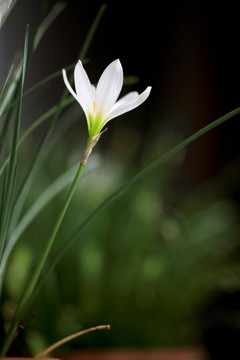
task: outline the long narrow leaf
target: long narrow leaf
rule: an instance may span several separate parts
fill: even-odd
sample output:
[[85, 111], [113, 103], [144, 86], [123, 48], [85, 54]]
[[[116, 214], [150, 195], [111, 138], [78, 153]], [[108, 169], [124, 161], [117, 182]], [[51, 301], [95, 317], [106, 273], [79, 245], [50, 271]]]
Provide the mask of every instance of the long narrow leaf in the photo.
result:
[[[42, 115], [31, 125], [29, 127], [23, 134], [20, 138], [17, 145], [17, 148], [19, 148], [32, 132], [35, 130], [42, 124], [46, 121], [52, 116], [54, 115], [57, 109], [58, 105], [56, 105], [52, 107], [52, 108], [48, 110]], [[0, 176], [2, 175], [10, 159], [10, 154], [5, 160], [0, 168]], [[68, 97], [64, 102], [62, 106], [63, 106], [63, 108], [67, 107], [69, 105], [74, 102], [74, 98], [70, 97]]]
[[68, 185], [72, 182], [73, 176], [76, 171], [77, 165], [74, 165], [47, 187], [45, 191], [39, 196], [35, 202], [24, 215], [23, 217], [13, 232], [9, 240], [5, 250], [3, 258], [3, 262], [6, 263], [6, 260], [17, 240], [33, 220], [48, 203]]
[[4, 202], [2, 208], [2, 212], [0, 222], [0, 260], [1, 258], [4, 247], [7, 234], [12, 205], [13, 192], [14, 188], [14, 181], [16, 172], [17, 152], [17, 146], [20, 127], [21, 114], [22, 106], [22, 98], [26, 67], [27, 60], [28, 46], [29, 29], [27, 25], [26, 31], [24, 47], [24, 51], [22, 67], [20, 87], [19, 101], [18, 106], [14, 131], [13, 136], [12, 147], [9, 165], [8, 177], [6, 187], [6, 194], [4, 198]]
[[63, 1], [59, 1], [59, 2], [54, 5], [54, 6], [43, 21], [42, 22], [38, 28], [36, 33], [34, 37], [33, 46], [33, 51], [36, 49], [39, 43], [46, 32], [50, 26], [55, 20], [59, 15], [65, 8], [67, 4]]
[[[13, 68], [13, 69], [8, 80], [8, 83], [3, 94], [0, 109], [0, 117], [5, 113], [7, 109], [10, 110], [9, 104], [10, 104], [16, 93], [17, 85], [18, 87], [21, 72], [22, 68], [22, 60], [20, 60]], [[13, 107], [18, 101], [19, 100], [15, 100]]]
[[[66, 3], [63, 1], [61, 1], [54, 5], [54, 6], [43, 21], [42, 21], [37, 30], [33, 38], [28, 55], [28, 59], [34, 50], [35, 51], [41, 40], [44, 35], [50, 26], [57, 17], [64, 9], [66, 7]], [[21, 68], [22, 60], [20, 60], [18, 65], [15, 68], [14, 73], [14, 77], [10, 80], [12, 80], [7, 92], [4, 97], [4, 98], [1, 104], [1, 94], [0, 97], [0, 117], [3, 115], [7, 108], [14, 106], [17, 101], [12, 97], [19, 79]]]
[[[5, 117], [3, 127], [2, 125], [2, 129], [0, 137], [0, 153], [1, 153], [7, 136], [11, 121], [14, 110], [13, 108], [11, 109], [10, 109]], [[5, 92], [5, 89], [9, 86], [9, 82], [12, 74], [13, 68], [13, 66], [11, 67], [5, 82], [2, 88], [0, 96], [0, 119], [1, 117], [1, 113], [4, 107], [4, 105], [1, 101]]]
[[[11, 252], [17, 241], [25, 230], [49, 202], [65, 188], [72, 182], [73, 176], [77, 168], [77, 164], [66, 171], [47, 187], [45, 191], [39, 196], [35, 202], [24, 215], [20, 222], [16, 227], [9, 239], [3, 254], [2, 261], [0, 265], [0, 279], [4, 274], [4, 270], [9, 256]], [[88, 173], [93, 170], [96, 166], [89, 168]]]
[[43, 269], [53, 245], [60, 227], [75, 191], [80, 177], [86, 165], [81, 161], [73, 181], [67, 195], [66, 199], [58, 216], [54, 226], [51, 234], [44, 250], [24, 290], [22, 293], [20, 300], [18, 304], [8, 333], [2, 350], [2, 355], [6, 354], [14, 338], [14, 335], [17, 329], [19, 321], [20, 321], [26, 310], [26, 307], [30, 300], [38, 282]]
[[0, 114], [1, 112], [1, 104], [2, 96], [4, 92], [4, 91], [7, 86], [9, 82], [9, 80], [11, 76], [13, 69], [14, 66], [12, 65], [10, 68], [9, 72], [5, 81], [1, 89], [0, 94]]
[[51, 263], [44, 275], [50, 274], [53, 269], [73, 243], [78, 239], [81, 232], [98, 216], [115, 201], [134, 185], [145, 177], [158, 167], [163, 163], [168, 160], [177, 153], [186, 147], [195, 140], [209, 131], [235, 116], [240, 113], [240, 107], [239, 107], [216, 120], [193, 134], [160, 157], [134, 176], [130, 180], [115, 191], [92, 212], [79, 226], [70, 237], [66, 240], [53, 259], [51, 259]]
[[80, 53], [79, 56], [80, 60], [84, 59], [92, 42], [94, 36], [101, 20], [105, 11], [107, 7], [107, 5], [106, 4], [102, 4], [93, 22], [89, 32], [88, 33], [82, 48]]
[[[62, 182], [59, 178], [54, 184], [50, 185], [48, 189], [38, 198], [33, 206], [23, 217], [17, 225], [19, 212], [21, 209], [21, 204], [19, 207], [18, 201], [22, 202], [19, 196], [17, 201], [16, 201], [14, 210], [11, 216], [11, 225], [9, 229], [9, 238], [3, 253], [2, 260], [0, 267], [0, 279], [3, 278], [6, 267], [7, 260], [14, 246], [19, 239], [19, 237], [24, 230], [29, 224], [33, 220], [34, 216], [37, 216], [42, 206], [46, 205], [51, 199], [51, 188], [53, 191], [52, 197], [56, 193], [57, 189], [60, 191], [59, 181]], [[61, 121], [58, 127], [58, 132], [55, 133], [51, 140], [47, 145], [44, 150], [44, 158], [42, 158], [42, 162], [53, 149], [58, 141], [60, 140], [65, 133], [79, 117], [79, 113], [71, 110], [65, 114]], [[38, 163], [38, 166], [41, 166], [41, 163]], [[65, 121], [67, 117], [68, 121]], [[38, 211], [35, 210], [38, 209]]]

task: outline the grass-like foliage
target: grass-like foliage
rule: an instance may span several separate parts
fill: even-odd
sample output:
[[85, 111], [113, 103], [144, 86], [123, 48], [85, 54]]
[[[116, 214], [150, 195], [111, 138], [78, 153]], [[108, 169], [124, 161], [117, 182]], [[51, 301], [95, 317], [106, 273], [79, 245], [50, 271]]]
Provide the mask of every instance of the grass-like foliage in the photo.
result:
[[[122, 335], [123, 342], [127, 345], [137, 344], [136, 338], [143, 345], [158, 345], [156, 332], [160, 333], [163, 345], [178, 344], [182, 340], [179, 327], [199, 304], [216, 279], [224, 271], [220, 264], [228, 264], [226, 257], [236, 245], [226, 241], [227, 230], [234, 237], [239, 232], [234, 223], [235, 216], [234, 207], [215, 196], [202, 206], [196, 199], [195, 212], [185, 217], [178, 214], [188, 213], [187, 202], [182, 201], [177, 215], [166, 211], [164, 205], [167, 193], [172, 192], [168, 187], [172, 175], [168, 161], [199, 137], [240, 113], [240, 107], [209, 124], [170, 149], [155, 156], [155, 160], [142, 167], [136, 174], [129, 177], [121, 166], [111, 165], [111, 170], [98, 165], [98, 159], [93, 157], [79, 187], [79, 181], [87, 161], [81, 161], [81, 155], [68, 168], [66, 153], [60, 150], [63, 161], [61, 170], [53, 152], [58, 143], [65, 144], [69, 129], [81, 118], [84, 122], [80, 107], [76, 108], [75, 100], [64, 86], [59, 101], [36, 119], [32, 119], [27, 128], [21, 126], [23, 118], [22, 106], [29, 96], [61, 75], [61, 68], [27, 90], [24, 86], [31, 58], [51, 24], [65, 8], [66, 4], [60, 0], [46, 16], [43, 16], [33, 35], [27, 26], [20, 60], [9, 65], [9, 70], [0, 89], [0, 119], [1, 123], [0, 146], [1, 158], [0, 173], [0, 266], [1, 324], [1, 354], [6, 355], [14, 342], [19, 336], [33, 354], [43, 349], [45, 341], [56, 341], [55, 336], [67, 336], [67, 331], [72, 332], [83, 325], [92, 326], [98, 321], [117, 324]], [[84, 65], [88, 51], [107, 6], [103, 5], [98, 12], [78, 55]], [[38, 307], [42, 307], [38, 330], [30, 326], [23, 341], [19, 332]], [[36, 152], [28, 154], [31, 136], [44, 125], [44, 132]], [[17, 0], [9, 2], [7, 10], [2, 9], [1, 28], [7, 20]], [[53, 175], [48, 183], [44, 174], [45, 167], [50, 167]], [[100, 137], [87, 144], [88, 157]], [[119, 339], [116, 328], [107, 335], [111, 344], [111, 336]], [[76, 320], [74, 305], [79, 309], [81, 321]], [[156, 314], [154, 321], [150, 324], [150, 311]], [[136, 82], [136, 77], [129, 77], [126, 82]], [[59, 289], [57, 285], [58, 281], [66, 285]], [[66, 69], [70, 72], [74, 68], [71, 63]], [[120, 175], [118, 181], [112, 169]], [[86, 144], [87, 140], [83, 138], [80, 143]], [[98, 182], [93, 176], [97, 172]], [[118, 339], [116, 345], [123, 345]], [[200, 272], [204, 263], [205, 271]], [[146, 332], [145, 327], [154, 331]], [[128, 328], [123, 331], [125, 322]], [[68, 210], [71, 202], [73, 209]], [[233, 269], [239, 270], [234, 263]], [[64, 306], [64, 300], [70, 307]], [[61, 326], [65, 323], [66, 331]], [[63, 304], [58, 301], [63, 298]]]

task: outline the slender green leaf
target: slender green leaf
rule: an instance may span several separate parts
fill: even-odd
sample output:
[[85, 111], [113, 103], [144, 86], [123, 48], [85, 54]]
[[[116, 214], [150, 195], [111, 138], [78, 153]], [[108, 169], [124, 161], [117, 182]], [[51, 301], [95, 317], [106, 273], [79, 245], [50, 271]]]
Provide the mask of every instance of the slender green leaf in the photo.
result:
[[[17, 148], [19, 148], [32, 132], [36, 129], [47, 120], [52, 116], [54, 115], [58, 107], [58, 105], [56, 105], [47, 111], [42, 115], [31, 125], [29, 127], [23, 134], [20, 138], [17, 145]], [[0, 168], [0, 176], [2, 175], [10, 159], [10, 154], [5, 160]], [[62, 106], [63, 106], [64, 109], [66, 107], [75, 101], [73, 97], [68, 97], [64, 102]]]
[[[22, 193], [16, 198], [14, 210], [11, 215], [11, 222], [9, 230], [9, 238], [3, 253], [2, 261], [0, 265], [0, 278], [4, 278], [4, 273], [6, 269], [6, 264], [12, 250], [14, 246], [19, 239], [19, 237], [24, 229], [29, 225], [29, 221], [32, 221], [33, 217], [36, 216], [41, 209], [41, 205], [43, 206], [44, 198], [46, 202], [51, 200], [51, 188], [53, 191], [53, 197], [56, 191], [56, 190], [60, 188], [59, 183], [64, 181], [60, 179], [52, 184], [36, 201], [32, 208], [25, 214], [18, 224], [19, 215], [21, 211], [21, 199]], [[51, 140], [47, 145], [44, 150], [44, 157], [45, 159], [55, 146], [57, 142], [79, 117], [79, 113], [71, 110], [66, 113], [62, 119], [58, 127], [58, 130], [51, 139]], [[38, 166], [41, 166], [41, 163], [38, 163]], [[68, 121], [65, 121], [67, 117]], [[35, 210], [38, 209], [38, 211]]]
[[[16, 97], [16, 90], [19, 83], [20, 75], [22, 67], [22, 60], [16, 64], [13, 68], [9, 77], [7, 86], [5, 88], [2, 98], [0, 109], [0, 118], [6, 111], [8, 107], [9, 109], [9, 105], [13, 98]], [[15, 100], [14, 105], [19, 101]]]
[[[2, 149], [6, 139], [10, 125], [13, 113], [13, 109], [10, 109], [7, 115], [4, 120], [4, 124], [3, 124], [1, 133], [0, 138], [0, 154], [2, 151]], [[1, 100], [5, 92], [5, 90], [8, 86], [9, 84], [9, 80], [11, 77], [13, 69], [13, 66], [12, 66], [9, 72], [5, 82], [2, 88], [0, 96], [0, 119], [1, 117], [1, 113], [4, 107], [3, 103], [1, 103]]]
[[[29, 59], [31, 52], [35, 51], [41, 40], [44, 35], [52, 23], [63, 10], [66, 6], [66, 3], [64, 1], [60, 1], [55, 5], [46, 17], [41, 23], [37, 29], [32, 41], [32, 44], [29, 51], [28, 57]], [[14, 99], [13, 95], [19, 80], [22, 60], [20, 60], [18, 64], [15, 68], [13, 72], [13, 76], [11, 79], [10, 86], [8, 86], [8, 90], [4, 97], [4, 98], [0, 106], [0, 118], [4, 113], [5, 111], [16, 104], [17, 100], [10, 101]], [[51, 79], [55, 77], [51, 76], [48, 78]], [[1, 93], [0, 95], [0, 102], [1, 100]], [[35, 85], [34, 88], [38, 88]], [[46, 81], [42, 82], [45, 83]]]
[[[48, 203], [67, 186], [72, 182], [73, 176], [76, 171], [77, 165], [74, 165], [47, 187], [47, 189], [39, 196], [35, 202], [24, 215], [19, 223], [14, 230], [9, 239], [4, 252], [2, 262], [0, 268], [3, 269], [6, 263], [8, 257], [10, 253], [16, 242], [24, 231], [29, 225], [33, 220]], [[0, 269], [0, 273], [2, 272]]]
[[9, 80], [11, 77], [11, 76], [13, 69], [14, 66], [12, 65], [10, 68], [9, 72], [5, 81], [0, 92], [0, 114], [1, 112], [1, 102], [4, 91], [8, 84]]
[[103, 3], [98, 11], [96, 16], [88, 33], [79, 55], [79, 57], [81, 60], [85, 58], [89, 48], [92, 42], [94, 36], [101, 20], [105, 11], [107, 7], [107, 5]]
[[177, 153], [186, 147], [195, 140], [209, 131], [235, 116], [240, 113], [240, 107], [239, 107], [216, 120], [193, 134], [179, 144], [161, 156], [156, 160], [142, 170], [133, 177], [126, 183], [119, 188], [114, 192], [104, 201], [85, 219], [68, 239], [64, 243], [55, 256], [52, 260], [50, 265], [45, 274], [47, 276], [60, 260], [73, 243], [78, 239], [81, 232], [98, 216], [108, 207], [128, 190], [136, 183], [141, 180], [149, 174], [163, 163], [168, 160]]
[[80, 177], [85, 167], [85, 165], [81, 162], [79, 166], [76, 174], [73, 181], [61, 211], [60, 212], [52, 231], [51, 235], [47, 243], [44, 251], [35, 269], [34, 270], [30, 279], [26, 286], [19, 302], [12, 321], [11, 326], [7, 335], [6, 340], [3, 346], [2, 355], [5, 355], [9, 348], [14, 338], [14, 335], [17, 329], [18, 324], [32, 295], [39, 280], [40, 276], [48, 257], [62, 222], [70, 203], [77, 186]]
[[22, 98], [25, 75], [26, 65], [27, 61], [28, 45], [29, 27], [27, 26], [26, 30], [24, 48], [24, 53], [22, 67], [21, 78], [21, 82], [18, 106], [14, 131], [13, 135], [11, 155], [10, 158], [8, 175], [6, 185], [6, 192], [3, 200], [1, 217], [0, 220], [0, 260], [1, 258], [4, 247], [7, 234], [10, 217], [11, 212], [12, 208], [12, 203], [14, 187], [14, 182], [16, 173], [17, 151], [17, 145], [20, 127], [21, 114], [22, 106]]
[[54, 6], [43, 21], [42, 22], [38, 28], [34, 37], [33, 44], [33, 51], [36, 49], [39, 43], [46, 32], [50, 26], [64, 9], [65, 9], [66, 5], [66, 2], [62, 1], [57, 2]]

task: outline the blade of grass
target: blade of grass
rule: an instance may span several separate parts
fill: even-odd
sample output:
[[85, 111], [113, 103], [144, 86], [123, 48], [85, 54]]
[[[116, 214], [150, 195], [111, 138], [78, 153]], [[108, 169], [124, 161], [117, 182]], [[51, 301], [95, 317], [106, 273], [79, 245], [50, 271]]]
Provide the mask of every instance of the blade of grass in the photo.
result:
[[[52, 246], [59, 228], [68, 206], [76, 186], [79, 178], [84, 168], [84, 164], [81, 163], [80, 165], [74, 181], [68, 195], [67, 200], [57, 221], [55, 225], [54, 230], [48, 242], [43, 255], [30, 281], [27, 285], [22, 295], [14, 316], [12, 322], [11, 327], [7, 335], [5, 343], [2, 350], [2, 355], [6, 354], [13, 340], [14, 334], [23, 312], [24, 308], [32, 294], [38, 281], [43, 268], [47, 259]], [[22, 190], [24, 193], [24, 188], [29, 181], [34, 171], [35, 164], [37, 164], [37, 161], [51, 133], [56, 121], [60, 114], [62, 109], [62, 105], [64, 101], [67, 96], [67, 89], [65, 89], [58, 107], [40, 147], [40, 150], [37, 155], [31, 167], [28, 175], [27, 180], [24, 184]], [[79, 56], [85, 56], [87, 50], [92, 40], [103, 12], [103, 6], [102, 5], [94, 21]], [[99, 12], [102, 14], [99, 17]]]
[[79, 56], [79, 57], [82, 61], [85, 57], [92, 42], [94, 36], [101, 20], [105, 11], [107, 7], [107, 5], [106, 4], [102, 4], [99, 9], [96, 16], [88, 33], [82, 48], [80, 53]]
[[[0, 101], [1, 103], [1, 99], [5, 89], [7, 87], [9, 80], [11, 77], [13, 70], [14, 65], [13, 64], [10, 68], [9, 72], [3, 85], [0, 92]], [[1, 105], [0, 107], [0, 113], [1, 111]]]
[[[24, 92], [24, 96], [28, 95], [36, 90], [42, 86], [59, 77], [62, 76], [62, 69], [60, 69], [46, 77], [40, 81]], [[75, 66], [75, 64], [71, 64], [65, 68], [67, 69], [65, 70], [72, 70]], [[84, 62], [85, 64], [85, 61]]]
[[12, 321], [10, 329], [7, 335], [5, 343], [4, 343], [1, 355], [5, 356], [12, 342], [20, 320], [25, 310], [26, 305], [31, 297], [34, 290], [38, 281], [54, 242], [57, 234], [67, 210], [69, 205], [77, 186], [80, 177], [85, 167], [82, 161], [81, 161], [78, 169], [71, 186], [61, 211], [57, 219], [50, 237], [47, 243], [39, 262], [34, 270], [30, 279], [22, 294], [21, 298], [19, 302]]
[[[0, 117], [5, 113], [7, 108], [9, 108], [9, 103], [10, 103], [12, 99], [17, 97], [16, 93], [18, 84], [19, 84], [20, 74], [22, 67], [22, 60], [20, 60], [14, 67], [8, 82], [8, 85], [4, 93], [4, 96], [1, 103], [0, 112]], [[17, 99], [14, 101], [14, 105], [17, 104], [18, 100]]]
[[[30, 58], [31, 54], [35, 51], [41, 40], [50, 26], [61, 12], [63, 11], [66, 6], [66, 2], [60, 1], [58, 3], [54, 5], [54, 6], [45, 18], [40, 23], [33, 37], [33, 39], [28, 51], [28, 58]], [[7, 107], [8, 109], [12, 107], [16, 104], [17, 100], [13, 100], [11, 104], [12, 105], [9, 105], [11, 100], [15, 98], [13, 95], [14, 92], [19, 79], [22, 61], [22, 59], [21, 59], [18, 64], [15, 68], [14, 73], [14, 77], [10, 87], [9, 85], [9, 87], [8, 91], [6, 94], [3, 102], [0, 108], [0, 118], [4, 113]], [[25, 96], [25, 94], [22, 95]]]
[[12, 201], [13, 195], [15, 174], [16, 170], [17, 156], [17, 145], [20, 127], [22, 104], [23, 85], [24, 87], [25, 73], [27, 60], [28, 46], [29, 29], [27, 25], [25, 36], [24, 49], [24, 53], [22, 66], [21, 77], [21, 82], [18, 107], [17, 112], [15, 126], [13, 134], [12, 147], [10, 159], [9, 164], [9, 168], [7, 176], [6, 191], [4, 198], [2, 207], [2, 211], [0, 221], [0, 260], [1, 258], [5, 243], [12, 207]]
[[[240, 113], [240, 107], [239, 107], [216, 120], [206, 126], [193, 134], [170, 150], [161, 156], [156, 160], [142, 170], [133, 177], [126, 183], [120, 187], [114, 192], [95, 209], [79, 226], [70, 237], [66, 240], [58, 251], [55, 255], [51, 260], [51, 264], [47, 268], [45, 272], [45, 277], [47, 277], [73, 243], [78, 239], [81, 232], [98, 216], [115, 201], [128, 190], [136, 183], [141, 180], [158, 167], [163, 163], [168, 160], [177, 153], [186, 147], [192, 142], [216, 127]], [[44, 276], [38, 288], [39, 289], [41, 287], [44, 281]]]
[[42, 38], [50, 26], [64, 9], [65, 9], [67, 4], [63, 1], [58, 1], [53, 7], [46, 17], [38, 27], [35, 35], [34, 38], [32, 46], [32, 51], [36, 51], [35, 50], [37, 47]]
[[[55, 105], [38, 118], [23, 134], [20, 138], [17, 145], [17, 148], [19, 148], [31, 133], [47, 120], [56, 113], [56, 111], [58, 107], [58, 105]], [[0, 169], [0, 176], [2, 175], [10, 159], [10, 155], [8, 156], [7, 156]], [[70, 97], [68, 97], [64, 102], [62, 106], [64, 108], [73, 103], [74, 102], [74, 98]]]
[[[64, 116], [61, 121], [60, 126], [58, 126], [58, 131], [54, 135], [51, 140], [47, 145], [44, 150], [45, 159], [55, 146], [56, 144], [61, 138], [67, 130], [71, 127], [74, 122], [79, 119], [79, 112], [71, 108]], [[6, 264], [12, 248], [14, 246], [11, 246], [12, 235], [17, 225], [19, 212], [21, 209], [21, 205], [19, 210], [18, 203], [15, 203], [14, 210], [11, 215], [11, 222], [9, 228], [8, 242], [7, 243], [3, 253], [2, 260], [0, 266], [0, 294], [1, 292], [2, 285], [3, 283], [4, 275], [6, 268]], [[41, 165], [39, 162], [38, 164], [40, 167]], [[67, 117], [68, 121], [65, 121]], [[16, 239], [17, 240], [20, 238]]]
[[2, 263], [0, 265], [0, 275], [4, 269], [9, 255], [16, 242], [24, 231], [45, 206], [58, 194], [66, 187], [72, 182], [73, 174], [76, 169], [76, 165], [75, 165], [69, 169], [65, 172], [48, 186], [45, 191], [41, 193], [41, 194], [33, 204], [24, 215], [21, 220], [15, 228], [8, 240], [2, 259]]
[[[13, 108], [9, 110], [4, 120], [4, 124], [2, 128], [0, 139], [0, 154], [1, 154], [8, 132], [10, 125], [13, 113]], [[0, 102], [5, 90], [7, 86], [8, 88], [9, 83], [8, 85], [9, 80], [11, 77], [13, 69], [13, 64], [6, 79], [6, 80], [2, 88], [0, 96]], [[0, 106], [0, 113], [1, 113], [2, 105], [1, 103]], [[0, 116], [1, 118], [1, 115]]]

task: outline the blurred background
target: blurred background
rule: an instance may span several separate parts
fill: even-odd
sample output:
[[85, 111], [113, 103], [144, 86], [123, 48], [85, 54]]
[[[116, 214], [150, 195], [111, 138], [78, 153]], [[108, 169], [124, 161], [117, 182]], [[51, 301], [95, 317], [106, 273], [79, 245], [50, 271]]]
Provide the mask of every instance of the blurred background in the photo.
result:
[[[240, 165], [238, 139], [239, 115], [232, 119], [205, 135], [150, 173], [107, 208], [82, 232], [47, 279], [40, 294], [34, 302], [27, 323], [27, 331], [23, 331], [16, 340], [13, 351], [23, 353], [27, 347], [33, 351], [81, 329], [103, 323], [111, 323], [111, 332], [101, 332], [74, 341], [64, 348], [161, 348], [191, 345], [204, 345], [215, 360], [239, 352], [238, 344], [240, 331], [239, 200]], [[116, 189], [162, 154], [205, 125], [239, 106], [239, 23], [237, 9], [230, 3], [213, 5], [198, 1], [133, 3], [121, 1], [109, 3], [86, 57], [85, 67], [92, 82], [96, 82], [106, 66], [118, 57], [121, 61], [125, 75], [137, 77], [137, 81], [123, 87], [123, 94], [132, 90], [142, 91], [149, 85], [153, 86], [151, 96], [141, 107], [114, 120], [109, 126], [89, 161], [89, 168], [79, 186], [58, 237], [55, 252], [86, 217]], [[33, 56], [29, 66], [26, 81], [26, 89], [53, 72], [75, 62], [93, 20], [102, 4], [97, 1], [68, 1], [66, 8], [51, 26]], [[25, 231], [9, 263], [9, 269], [5, 284], [6, 299], [2, 306], [3, 317], [6, 322], [26, 279], [26, 274], [42, 249], [65, 197], [66, 190], [57, 194]], [[50, 184], [80, 159], [87, 137], [86, 122], [78, 104], [74, 104], [61, 116], [62, 123], [75, 119], [45, 159], [42, 169], [38, 172], [26, 205], [26, 210]], [[35, 30], [43, 1], [19, 0], [0, 34], [0, 78], [1, 84], [18, 49], [22, 47], [26, 23], [30, 23], [30, 32]], [[62, 79], [58, 78], [25, 99], [23, 111], [23, 127], [27, 127], [34, 120], [58, 101], [64, 88]], [[46, 123], [26, 142], [20, 158], [22, 179], [46, 129]], [[46, 6], [46, 14], [57, 1], [51, 0]]]

